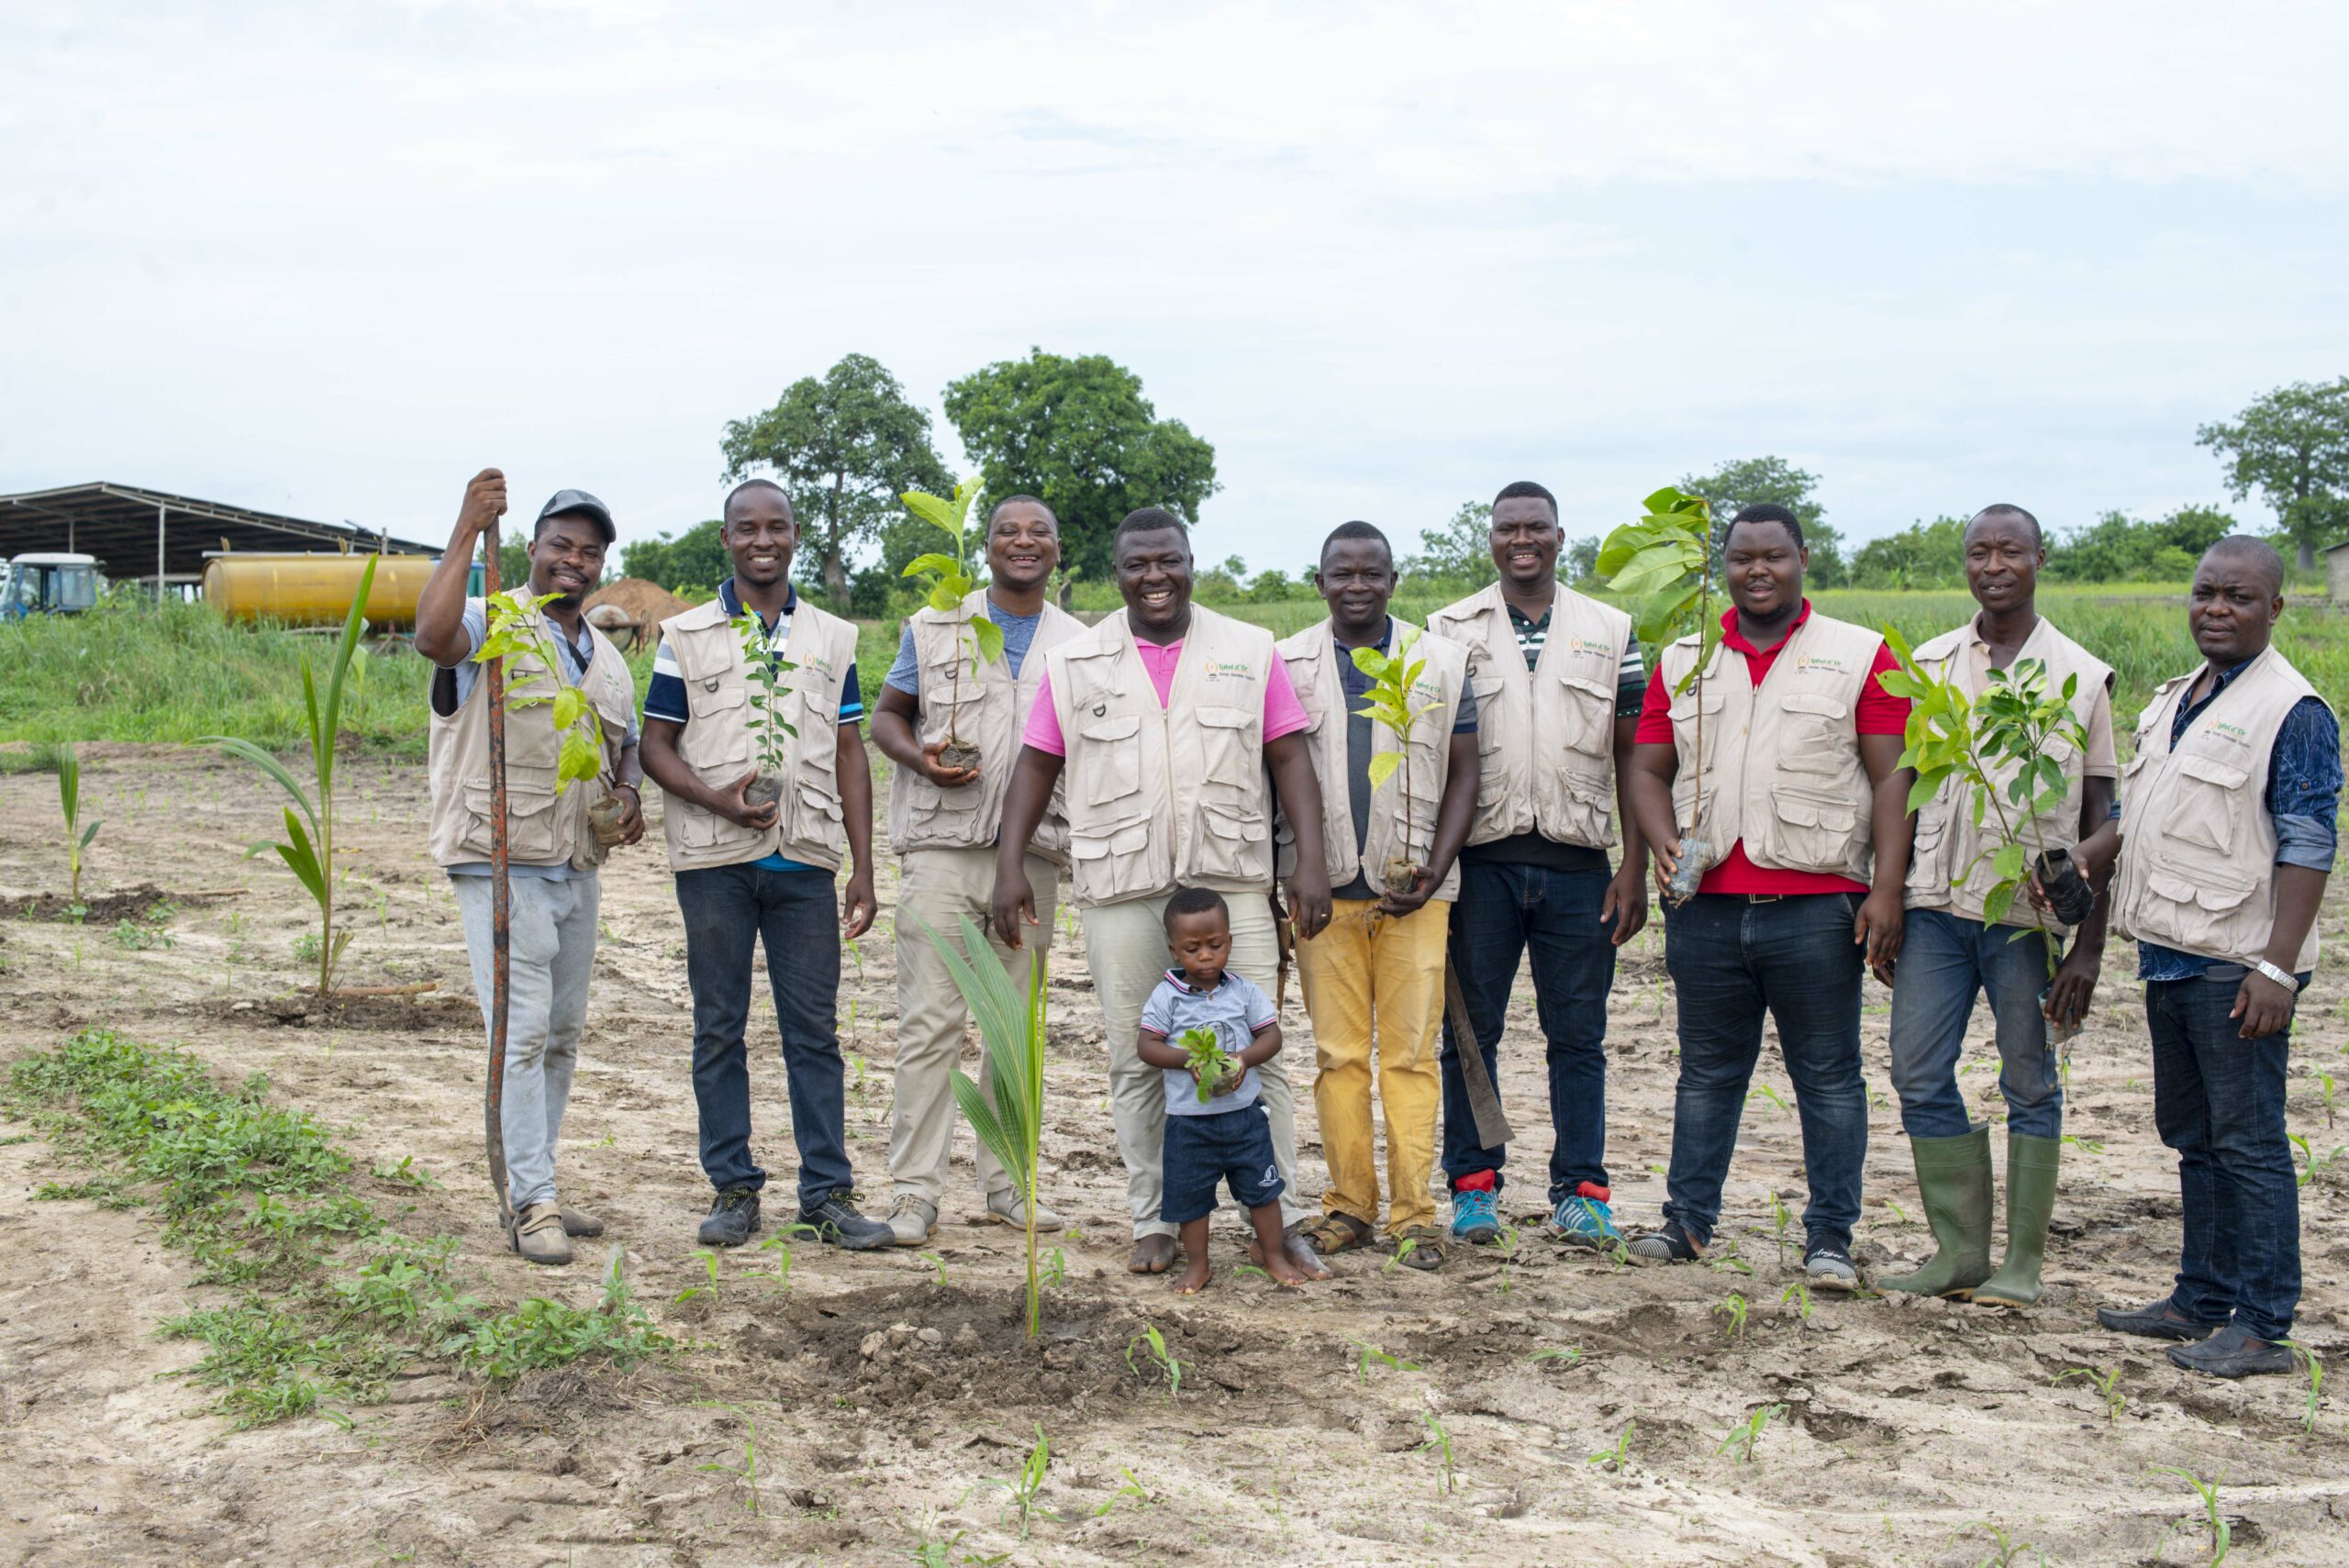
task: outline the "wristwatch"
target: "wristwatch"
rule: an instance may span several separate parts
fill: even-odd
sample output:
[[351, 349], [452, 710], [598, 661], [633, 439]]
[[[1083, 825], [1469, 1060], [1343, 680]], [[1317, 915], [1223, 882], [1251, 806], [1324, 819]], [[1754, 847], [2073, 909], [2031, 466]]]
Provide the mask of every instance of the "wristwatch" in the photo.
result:
[[2259, 973], [2291, 991], [2296, 995], [2299, 988], [2299, 983], [2291, 973], [2262, 958], [2255, 961], [2253, 966]]

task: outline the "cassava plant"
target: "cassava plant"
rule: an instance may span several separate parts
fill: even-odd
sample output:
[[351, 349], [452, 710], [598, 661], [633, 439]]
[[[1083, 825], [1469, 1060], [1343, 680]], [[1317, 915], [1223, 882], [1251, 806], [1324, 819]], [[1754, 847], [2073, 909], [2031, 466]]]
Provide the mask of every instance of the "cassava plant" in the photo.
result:
[[730, 623], [740, 643], [750, 695], [746, 725], [751, 733], [756, 777], [744, 794], [751, 805], [773, 804], [782, 796], [787, 739], [796, 739], [796, 728], [785, 715], [785, 677], [798, 666], [770, 648], [769, 632], [756, 612], [747, 608]]
[[1215, 1087], [1232, 1073], [1237, 1064], [1232, 1057], [1221, 1049], [1217, 1030], [1206, 1028], [1194, 1028], [1184, 1030], [1176, 1041], [1186, 1053], [1186, 1069], [1194, 1075], [1198, 1101], [1204, 1104], [1214, 1097]]
[[[2063, 766], [2048, 751], [2061, 738], [2077, 751], [2087, 746], [2086, 728], [2072, 707], [2078, 676], [2067, 676], [2059, 694], [2050, 695], [2044, 662], [2023, 659], [2006, 670], [1991, 670], [1981, 696], [1970, 699], [1955, 682], [1929, 674], [1898, 630], [1887, 623], [1884, 635], [1901, 668], [1878, 678], [1885, 690], [1911, 703], [1900, 765], [1916, 771], [1908, 807], [1913, 813], [1954, 782], [1967, 795], [1976, 828], [1995, 817], [1997, 839], [1953, 876], [1952, 886], [1965, 884], [1986, 860], [1995, 880], [1984, 896], [1984, 924], [1999, 925], [2029, 881], [2032, 862], [2053, 868], [2046, 834], [2048, 817], [2069, 799]], [[2042, 912], [2026, 898], [2043, 944], [2049, 980], [2055, 974], [2062, 947]]]
[[[1414, 723], [1422, 716], [1443, 706], [1439, 701], [1412, 706], [1412, 693], [1426, 666], [1425, 659], [1412, 660], [1409, 651], [1420, 634], [1418, 628], [1402, 626], [1390, 653], [1373, 647], [1354, 647], [1349, 655], [1357, 670], [1371, 679], [1360, 712], [1395, 736], [1398, 749], [1372, 756], [1366, 771], [1374, 791], [1399, 771], [1405, 823], [1414, 821], [1411, 771], [1406, 764]], [[1407, 893], [1415, 885], [1423, 865], [1412, 857], [1408, 840], [1400, 856], [1383, 868], [1384, 884], [1389, 892]]]
[[1693, 634], [1698, 639], [1697, 656], [1689, 671], [1675, 684], [1671, 695], [1675, 698], [1693, 689], [1698, 699], [1693, 735], [1694, 796], [1689, 822], [1681, 825], [1681, 847], [1676, 868], [1666, 884], [1666, 895], [1675, 904], [1693, 895], [1715, 856], [1706, 830], [1702, 690], [1723, 632], [1713, 605], [1720, 590], [1712, 545], [1710, 502], [1669, 485], [1646, 497], [1644, 517], [1615, 528], [1601, 544], [1597, 571], [1617, 595], [1637, 600], [1636, 630], [1642, 640], [1658, 647]]
[[1025, 1002], [1000, 959], [968, 916], [960, 917], [961, 951], [915, 917], [923, 933], [940, 952], [981, 1030], [986, 1062], [984, 1086], [955, 1067], [951, 1082], [958, 1106], [976, 1135], [1005, 1168], [1024, 1205], [1027, 1260], [1027, 1336], [1034, 1339], [1040, 1325], [1040, 1281], [1035, 1233], [1046, 1036], [1046, 984], [1041, 953], [1030, 951], [1030, 975]]
[[334, 775], [344, 691], [367, 624], [364, 614], [378, 561], [371, 556], [364, 566], [321, 695], [308, 650], [302, 651], [301, 669], [315, 788], [307, 790], [277, 758], [249, 740], [222, 736], [205, 737], [202, 741], [250, 762], [284, 789], [294, 804], [284, 807], [285, 840], [256, 840], [244, 853], [247, 860], [273, 849], [317, 905], [320, 925], [317, 937], [317, 994], [323, 999], [329, 994], [335, 968], [353, 932], [335, 925]]
[[58, 748], [58, 773], [69, 875], [69, 906], [76, 908], [83, 906], [79, 893], [84, 853], [99, 829], [100, 823], [94, 820], [83, 826], [80, 820], [78, 759], [71, 743]]
[[[960, 481], [950, 499], [916, 490], [903, 493], [900, 499], [914, 515], [941, 530], [954, 540], [952, 556], [932, 551], [917, 557], [904, 568], [901, 575], [920, 580], [928, 585], [928, 607], [941, 614], [955, 615], [976, 585], [966, 537], [966, 524], [982, 481], [975, 476]], [[993, 663], [1002, 656], [1002, 629], [985, 617], [973, 614], [958, 630], [958, 647], [970, 656], [971, 673], [975, 682], [979, 662]], [[951, 680], [948, 735], [939, 758], [941, 767], [959, 770], [975, 768], [981, 760], [977, 748], [962, 740], [955, 729], [963, 658], [956, 658]]]

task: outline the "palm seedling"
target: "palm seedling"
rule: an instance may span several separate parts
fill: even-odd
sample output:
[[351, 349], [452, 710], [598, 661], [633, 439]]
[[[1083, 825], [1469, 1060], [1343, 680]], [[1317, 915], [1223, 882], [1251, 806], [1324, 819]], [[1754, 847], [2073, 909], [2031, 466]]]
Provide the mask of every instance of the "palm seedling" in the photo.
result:
[[1137, 1351], [1146, 1351], [1146, 1358], [1156, 1369], [1166, 1386], [1167, 1396], [1171, 1403], [1179, 1391], [1182, 1375], [1182, 1363], [1171, 1351], [1161, 1330], [1155, 1325], [1145, 1323], [1143, 1333], [1130, 1340], [1126, 1354], [1129, 1366], [1139, 1376], [1144, 1376], [1137, 1357]]
[[1011, 1504], [1019, 1514], [1020, 1540], [1025, 1540], [1029, 1536], [1032, 1516], [1040, 1511], [1039, 1501], [1050, 1463], [1050, 1446], [1040, 1422], [1032, 1423], [1036, 1440], [1018, 1475], [1011, 1478], [989, 1478], [989, 1483], [1009, 1493]]
[[2313, 1435], [2320, 1412], [2323, 1370], [2320, 1359], [2307, 1347], [2294, 1340], [2288, 1340], [2280, 1341], [2289, 1351], [2307, 1380], [2305, 1410], [2302, 1425], [2303, 1433]]
[[1760, 1407], [1751, 1413], [1746, 1420], [1727, 1433], [1717, 1449], [1717, 1455], [1730, 1453], [1735, 1449], [1738, 1462], [1751, 1464], [1755, 1443], [1770, 1423], [1786, 1413], [1787, 1407], [1781, 1403], [1769, 1403]]
[[1368, 1384], [1370, 1368], [1375, 1362], [1394, 1370], [1407, 1372], [1419, 1370], [1419, 1363], [1389, 1353], [1365, 1341], [1350, 1340], [1346, 1342], [1356, 1349], [1355, 1368], [1359, 1384]]
[[1601, 1466], [1612, 1472], [1620, 1473], [1627, 1466], [1629, 1447], [1636, 1429], [1636, 1419], [1628, 1420], [1613, 1448], [1594, 1452], [1588, 1456], [1587, 1462]]
[[985, 1054], [985, 1086], [955, 1067], [951, 1079], [957, 1104], [977, 1137], [1001, 1163], [1023, 1200], [1027, 1267], [1027, 1337], [1033, 1339], [1040, 1328], [1041, 1297], [1035, 1229], [1045, 1054], [1047, 989], [1042, 954], [1030, 951], [1030, 978], [1024, 1001], [1001, 961], [967, 915], [960, 917], [961, 951], [924, 923], [920, 929], [939, 951], [981, 1031]]
[[1693, 689], [1698, 696], [1691, 762], [1695, 791], [1689, 819], [1678, 824], [1682, 848], [1665, 892], [1675, 904], [1694, 895], [1704, 873], [1719, 858], [1709, 841], [1705, 815], [1703, 703], [1704, 684], [1723, 632], [1713, 606], [1717, 588], [1709, 501], [1667, 485], [1646, 497], [1644, 517], [1614, 529], [1602, 543], [1596, 566], [1615, 594], [1641, 601], [1635, 619], [1638, 637], [1656, 646], [1693, 634], [1699, 639], [1695, 662], [1673, 687], [1675, 699]]
[[253, 764], [285, 791], [293, 803], [284, 808], [284, 840], [258, 840], [246, 850], [245, 859], [273, 850], [318, 906], [320, 925], [317, 937], [317, 994], [323, 999], [329, 994], [335, 968], [352, 933], [335, 926], [334, 778], [344, 691], [367, 624], [364, 614], [378, 559], [371, 557], [364, 566], [330, 665], [322, 697], [308, 650], [302, 652], [301, 665], [314, 786], [306, 789], [277, 758], [249, 740], [222, 736], [205, 737], [203, 741]]
[[698, 1406], [726, 1410], [744, 1422], [746, 1432], [742, 1446], [742, 1461], [738, 1466], [714, 1462], [696, 1466], [697, 1472], [718, 1473], [732, 1477], [744, 1489], [746, 1508], [754, 1518], [761, 1513], [758, 1487], [758, 1469], [755, 1420], [740, 1407], [722, 1401], [703, 1400], [696, 1402]]
[[2075, 1379], [2086, 1382], [2093, 1386], [2105, 1406], [2109, 1425], [2114, 1424], [2128, 1402], [2127, 1396], [2116, 1387], [2121, 1368], [2115, 1366], [2108, 1369], [2072, 1368], [2057, 1374], [2052, 1381], [2052, 1385], [2057, 1386]]
[[[941, 614], [955, 616], [976, 585], [969, 557], [965, 526], [981, 482], [976, 476], [960, 481], [950, 499], [916, 490], [905, 492], [900, 498], [910, 512], [953, 539], [953, 554], [925, 552], [905, 567], [902, 575], [921, 580], [928, 585], [927, 606]], [[1003, 653], [1002, 629], [986, 617], [974, 614], [958, 629], [958, 648], [969, 654], [971, 673], [975, 682], [979, 662], [996, 662]], [[947, 769], [974, 769], [981, 760], [977, 746], [963, 741], [955, 730], [954, 715], [959, 712], [959, 684], [964, 662], [958, 655], [951, 677], [948, 734], [938, 761]]]
[[[2067, 676], [2059, 694], [2050, 695], [2046, 665], [2034, 658], [1989, 673], [1985, 691], [1973, 700], [1952, 680], [1935, 677], [1918, 664], [1909, 643], [1887, 622], [1883, 633], [1901, 668], [1879, 678], [1886, 692], [1910, 700], [1901, 765], [1916, 772], [1908, 806], [1914, 813], [1954, 781], [1965, 791], [1976, 828], [1994, 817], [1998, 840], [1953, 874], [1952, 886], [1965, 885], [1986, 860], [1993, 880], [1984, 897], [1984, 925], [1999, 925], [2030, 879], [2032, 852], [2043, 878], [2054, 878], [2064, 852], [2049, 851], [2045, 831], [2047, 818], [2070, 797], [2062, 763], [2049, 751], [2059, 740], [2078, 752], [2087, 747], [2086, 726], [2070, 706], [2079, 684], [2076, 674]], [[2032, 920], [2043, 939], [2049, 982], [2055, 977], [2062, 945], [2034, 904]], [[2058, 1030], [2060, 1040], [2077, 1032], [2074, 1026]]]
[[1710, 1309], [1712, 1314], [1723, 1319], [1728, 1335], [1732, 1338], [1742, 1337], [1749, 1310], [1747, 1299], [1740, 1293], [1733, 1292], [1723, 1301], [1717, 1304]]
[[1432, 1453], [1437, 1462], [1440, 1495], [1455, 1491], [1457, 1484], [1455, 1461], [1451, 1435], [1442, 1421], [1431, 1412], [1424, 1412], [1421, 1420], [1429, 1434], [1415, 1451]]
[[57, 755], [60, 795], [65, 830], [66, 853], [69, 871], [69, 907], [82, 907], [79, 890], [85, 851], [96, 834], [101, 824], [95, 819], [84, 826], [80, 821], [78, 759], [71, 743], [59, 747]]
[[[1443, 706], [1441, 701], [1414, 703], [1414, 696], [1424, 695], [1419, 684], [1427, 661], [1410, 659], [1410, 650], [1420, 634], [1417, 627], [1402, 626], [1390, 653], [1373, 647], [1354, 647], [1349, 655], [1357, 670], [1371, 679], [1360, 712], [1396, 738], [1397, 750], [1375, 753], [1367, 763], [1367, 776], [1374, 792], [1399, 772], [1404, 822], [1415, 823], [1411, 769], [1407, 765], [1413, 727], [1419, 717]], [[1381, 873], [1388, 892], [1408, 893], [1415, 886], [1423, 864], [1412, 855], [1412, 847], [1407, 840], [1401, 857], [1390, 861]]]

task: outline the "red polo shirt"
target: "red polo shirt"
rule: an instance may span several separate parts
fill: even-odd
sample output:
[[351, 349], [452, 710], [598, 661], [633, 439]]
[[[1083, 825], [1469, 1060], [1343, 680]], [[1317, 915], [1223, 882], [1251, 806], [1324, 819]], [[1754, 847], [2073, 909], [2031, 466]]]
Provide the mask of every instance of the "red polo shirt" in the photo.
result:
[[[1746, 857], [1742, 840], [1731, 846], [1726, 858], [1706, 873], [1699, 885], [1699, 893], [1787, 895], [1869, 891], [1864, 884], [1838, 875], [1758, 867]], [[1875, 677], [1899, 666], [1887, 646], [1880, 643], [1853, 717], [1857, 735], [1904, 735], [1909, 703], [1885, 692]], [[1722, 617], [1725, 647], [1742, 654], [1751, 686], [1758, 688], [1785, 643], [1812, 613], [1807, 597], [1783, 640], [1767, 650], [1757, 649], [1739, 632], [1734, 607]], [[1670, 702], [1660, 663], [1647, 688], [1636, 736], [1636, 743], [1672, 745], [1675, 740], [1669, 711]]]

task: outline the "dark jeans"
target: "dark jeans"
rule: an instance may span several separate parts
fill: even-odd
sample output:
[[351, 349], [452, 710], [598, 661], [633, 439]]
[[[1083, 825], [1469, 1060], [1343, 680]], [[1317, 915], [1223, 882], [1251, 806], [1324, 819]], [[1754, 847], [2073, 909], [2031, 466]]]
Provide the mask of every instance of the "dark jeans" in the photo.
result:
[[[1498, 1051], [1510, 994], [1529, 944], [1539, 1022], [1545, 1039], [1553, 1144], [1549, 1167], [1549, 1197], [1553, 1206], [1574, 1195], [1584, 1181], [1607, 1187], [1605, 1023], [1617, 952], [1599, 917], [1608, 872], [1561, 872], [1532, 865], [1463, 862], [1461, 889], [1451, 916], [1447, 949], [1489, 1077], [1498, 1085]], [[1478, 1172], [1493, 1172], [1497, 1190], [1507, 1150], [1481, 1146], [1459, 1059], [1459, 1042], [1447, 1008], [1442, 1035], [1443, 1168], [1451, 1186]]]
[[694, 1001], [695, 1030], [692, 1069], [698, 1116], [701, 1162], [715, 1189], [763, 1188], [767, 1174], [751, 1157], [751, 1095], [744, 1034], [751, 999], [754, 942], [763, 944], [786, 1074], [793, 1134], [799, 1158], [798, 1193], [804, 1209], [853, 1187], [844, 1132], [843, 1063], [835, 1028], [841, 940], [833, 877], [818, 871], [778, 872], [744, 864], [678, 873], [675, 884], [687, 938], [687, 975]]
[[1859, 1035], [1863, 950], [1852, 940], [1858, 895], [1816, 893], [1751, 904], [1739, 895], [1699, 895], [1666, 913], [1666, 962], [1676, 994], [1680, 1056], [1665, 1214], [1701, 1242], [1711, 1239], [1762, 1039], [1765, 1010], [1776, 1025], [1783, 1056], [1796, 1095], [1810, 1198], [1802, 1217], [1808, 1236], [1849, 1247], [1860, 1207], [1868, 1126]]
[[1891, 1078], [1901, 1103], [1904, 1131], [1912, 1138], [1961, 1138], [1973, 1129], [1957, 1071], [1977, 992], [1988, 1000], [2001, 1063], [1999, 1084], [2008, 1110], [2009, 1133], [2054, 1140], [2062, 1134], [2062, 1084], [2038, 995], [2049, 985], [2045, 938], [2034, 929], [2019, 937], [2014, 927], [1993, 927], [1942, 910], [1908, 910], [1896, 977], [1890, 1023]]
[[2229, 1017], [2244, 973], [2240, 965], [2218, 964], [2204, 977], [2146, 984], [2145, 999], [2154, 1072], [2154, 1117], [2161, 1141], [2177, 1153], [2184, 1233], [2173, 1303], [2181, 1314], [2198, 1322], [2221, 1324], [2232, 1319], [2259, 1340], [2275, 1340], [2289, 1336], [2301, 1285], [2296, 1174], [2285, 1121], [2288, 1029], [2252, 1041], [2239, 1038], [2239, 1021]]

